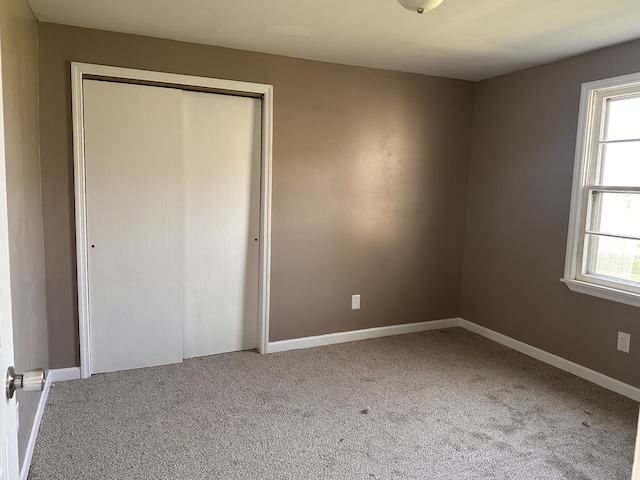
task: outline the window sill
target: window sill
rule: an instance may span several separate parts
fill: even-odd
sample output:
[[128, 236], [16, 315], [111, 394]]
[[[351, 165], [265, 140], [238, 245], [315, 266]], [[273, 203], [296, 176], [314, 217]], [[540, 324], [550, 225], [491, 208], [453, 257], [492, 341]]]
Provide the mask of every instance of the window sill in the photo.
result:
[[561, 278], [560, 281], [566, 284], [569, 289], [575, 292], [581, 293], [633, 306], [640, 307], [640, 295], [633, 293], [617, 289], [566, 278]]

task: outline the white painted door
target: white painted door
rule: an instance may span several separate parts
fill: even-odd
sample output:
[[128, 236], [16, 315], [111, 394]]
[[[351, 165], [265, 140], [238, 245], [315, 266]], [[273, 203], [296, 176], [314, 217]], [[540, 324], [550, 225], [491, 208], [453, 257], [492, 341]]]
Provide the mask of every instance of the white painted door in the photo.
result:
[[[0, 371], [2, 375], [6, 375], [8, 367], [13, 365], [13, 345], [12, 322], [11, 295], [8, 234], [6, 173], [5, 164], [4, 120], [1, 62], [0, 58]], [[16, 397], [8, 401], [4, 387], [0, 404], [0, 480], [17, 480], [19, 476], [19, 462], [17, 442], [17, 420]], [[3, 379], [3, 388], [5, 384]]]
[[183, 148], [185, 175], [185, 297], [184, 358], [256, 348], [257, 334], [260, 188], [261, 124], [261, 100], [254, 98], [186, 91], [183, 94]]
[[183, 358], [184, 262], [184, 211], [182, 187], [182, 91], [174, 89], [90, 80], [84, 80], [84, 103], [89, 296], [91, 373], [104, 372], [181, 362]]

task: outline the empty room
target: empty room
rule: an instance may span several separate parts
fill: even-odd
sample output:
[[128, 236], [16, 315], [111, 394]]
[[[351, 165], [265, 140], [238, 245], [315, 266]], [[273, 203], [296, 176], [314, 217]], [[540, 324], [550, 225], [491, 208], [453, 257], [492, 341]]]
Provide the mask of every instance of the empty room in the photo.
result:
[[6, 393], [0, 414], [0, 480], [92, 479], [640, 479], [638, 424], [640, 385], [640, 10], [636, 0], [589, 1], [443, 0], [235, 0], [0, 0], [0, 350]]

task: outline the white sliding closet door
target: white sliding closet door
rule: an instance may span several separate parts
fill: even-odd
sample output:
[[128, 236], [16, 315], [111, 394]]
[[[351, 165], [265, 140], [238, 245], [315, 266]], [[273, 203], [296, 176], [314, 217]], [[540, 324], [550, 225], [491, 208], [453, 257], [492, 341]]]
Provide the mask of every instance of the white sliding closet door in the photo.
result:
[[183, 95], [183, 140], [185, 196], [185, 289], [184, 358], [255, 348], [257, 333], [259, 240], [261, 125], [261, 100], [253, 98], [185, 91]]
[[182, 91], [174, 89], [89, 80], [84, 80], [84, 102], [89, 290], [91, 373], [112, 371], [179, 362], [183, 359], [184, 258], [184, 220], [182, 146]]

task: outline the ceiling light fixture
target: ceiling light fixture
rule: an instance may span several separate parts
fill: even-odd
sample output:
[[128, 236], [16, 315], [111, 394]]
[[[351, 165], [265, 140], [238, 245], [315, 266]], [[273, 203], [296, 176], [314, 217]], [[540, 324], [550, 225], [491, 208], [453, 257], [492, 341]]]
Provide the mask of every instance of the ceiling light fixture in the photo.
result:
[[433, 9], [439, 6], [444, 0], [398, 0], [399, 3], [405, 8], [411, 11], [414, 11], [420, 14]]

